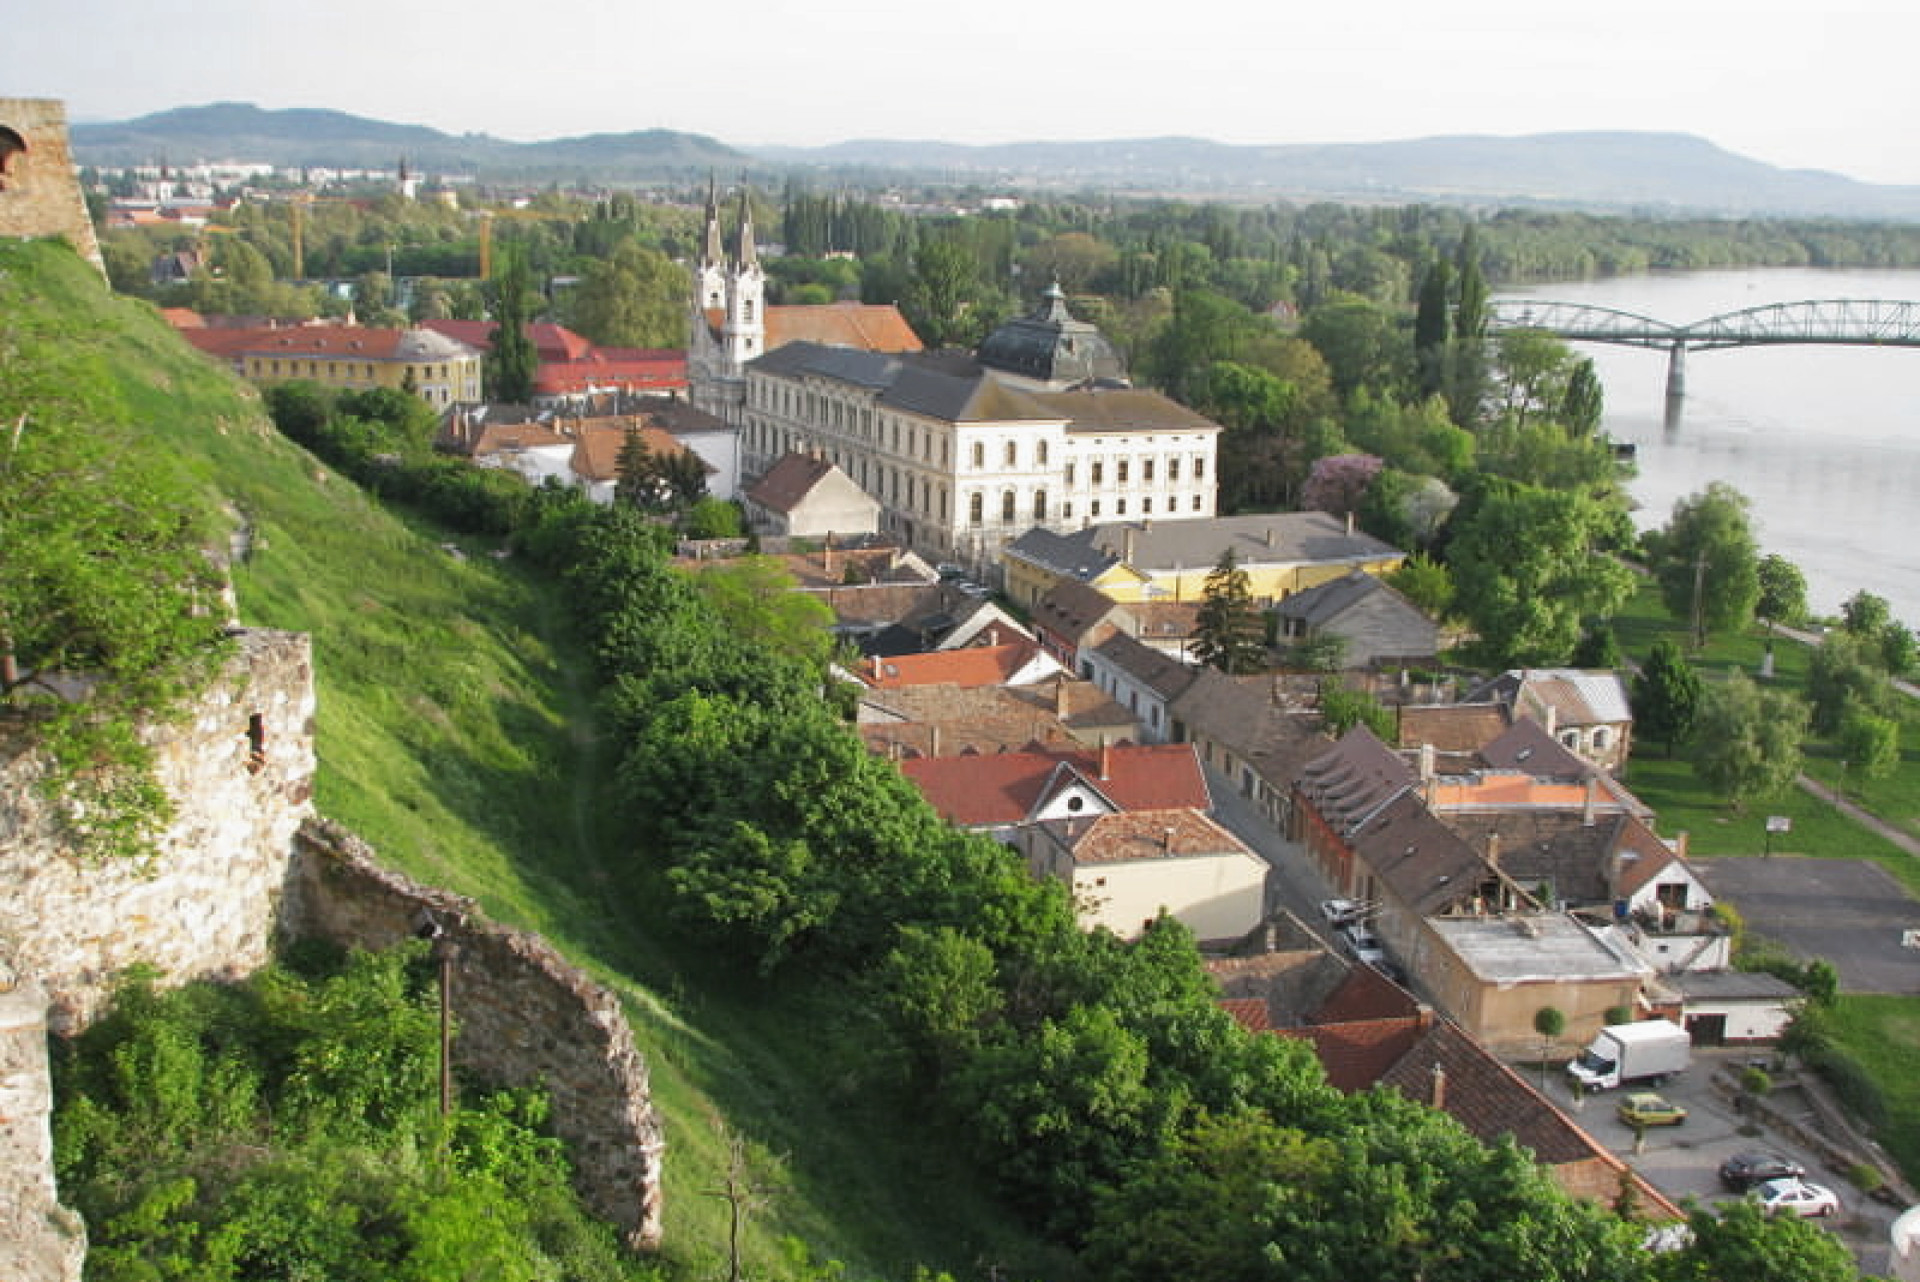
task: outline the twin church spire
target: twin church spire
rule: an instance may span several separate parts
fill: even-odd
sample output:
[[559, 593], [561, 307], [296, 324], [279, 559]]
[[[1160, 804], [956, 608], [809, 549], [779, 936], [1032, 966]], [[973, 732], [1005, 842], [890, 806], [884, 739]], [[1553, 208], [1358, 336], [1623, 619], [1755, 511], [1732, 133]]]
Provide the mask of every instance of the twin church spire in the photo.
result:
[[695, 321], [716, 338], [722, 358], [736, 376], [740, 366], [765, 352], [765, 277], [758, 256], [752, 221], [749, 190], [743, 185], [740, 192], [738, 223], [730, 255], [722, 238], [716, 182], [710, 177], [702, 251], [694, 270]]

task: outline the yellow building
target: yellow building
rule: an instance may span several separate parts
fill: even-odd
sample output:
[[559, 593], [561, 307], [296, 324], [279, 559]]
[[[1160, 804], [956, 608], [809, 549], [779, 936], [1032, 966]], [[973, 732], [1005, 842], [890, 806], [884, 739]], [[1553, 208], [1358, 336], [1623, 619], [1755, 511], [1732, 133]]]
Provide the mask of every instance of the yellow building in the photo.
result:
[[1008, 597], [1028, 609], [1055, 586], [1068, 580], [1089, 584], [1116, 602], [1197, 601], [1203, 598], [1206, 578], [1229, 550], [1248, 577], [1250, 594], [1258, 604], [1274, 604], [1298, 592], [1344, 576], [1356, 569], [1375, 575], [1392, 572], [1405, 560], [1405, 553], [1352, 527], [1352, 522], [1318, 511], [1171, 521], [1131, 521], [1089, 526], [1067, 535], [1035, 527], [1009, 545], [1001, 554]]
[[387, 329], [332, 325], [305, 325], [280, 328], [181, 327], [181, 334], [202, 351], [229, 361], [237, 373], [260, 387], [299, 379], [349, 391], [383, 388], [409, 390], [436, 408], [482, 399], [482, 352], [446, 336], [423, 328]]

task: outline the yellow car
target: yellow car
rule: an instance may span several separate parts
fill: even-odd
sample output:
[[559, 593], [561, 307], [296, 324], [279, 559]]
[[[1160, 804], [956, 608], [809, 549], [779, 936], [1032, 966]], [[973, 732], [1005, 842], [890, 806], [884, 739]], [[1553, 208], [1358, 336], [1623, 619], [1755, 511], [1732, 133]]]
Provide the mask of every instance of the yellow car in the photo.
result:
[[1653, 1092], [1637, 1092], [1628, 1095], [1621, 1100], [1617, 1108], [1619, 1119], [1630, 1126], [1650, 1127], [1681, 1124], [1687, 1118], [1687, 1110], [1681, 1106], [1670, 1102]]

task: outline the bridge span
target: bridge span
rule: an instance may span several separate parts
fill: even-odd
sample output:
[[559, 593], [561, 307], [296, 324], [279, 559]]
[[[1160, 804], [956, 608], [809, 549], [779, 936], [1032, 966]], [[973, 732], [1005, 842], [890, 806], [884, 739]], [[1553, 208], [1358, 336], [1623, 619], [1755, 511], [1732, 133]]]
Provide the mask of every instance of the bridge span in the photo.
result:
[[1569, 341], [1597, 342], [1666, 350], [1669, 354], [1667, 396], [1673, 399], [1684, 395], [1686, 350], [1788, 344], [1920, 347], [1920, 301], [1833, 299], [1770, 304], [1726, 313], [1679, 325], [1624, 311], [1591, 305], [1527, 299], [1494, 299], [1489, 310], [1489, 330], [1535, 329], [1549, 332]]

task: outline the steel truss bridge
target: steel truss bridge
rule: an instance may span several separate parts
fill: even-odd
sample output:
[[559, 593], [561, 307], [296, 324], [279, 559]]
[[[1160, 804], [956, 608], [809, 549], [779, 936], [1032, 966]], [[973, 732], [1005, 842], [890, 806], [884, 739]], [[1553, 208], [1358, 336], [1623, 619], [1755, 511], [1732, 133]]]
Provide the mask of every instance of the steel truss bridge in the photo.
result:
[[1488, 330], [1537, 329], [1570, 341], [1596, 342], [1669, 351], [1668, 397], [1684, 395], [1686, 351], [1788, 344], [1920, 347], [1920, 302], [1837, 299], [1772, 304], [1730, 312], [1679, 326], [1629, 312], [1591, 305], [1537, 300], [1496, 299], [1490, 305]]

